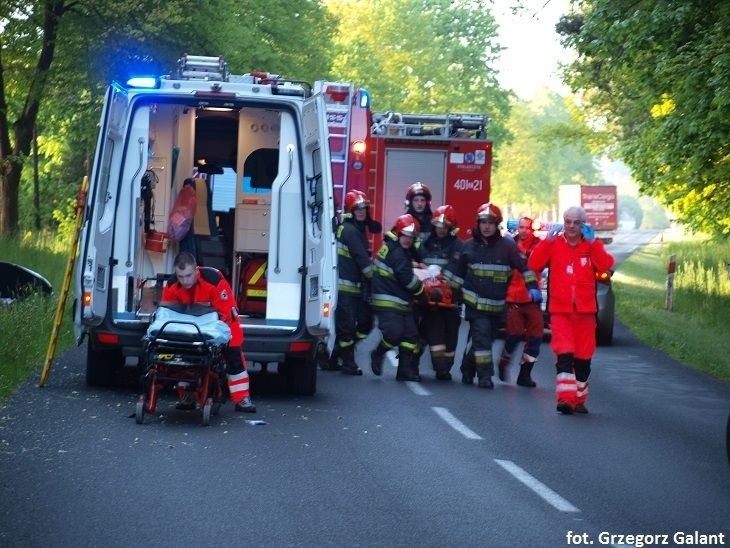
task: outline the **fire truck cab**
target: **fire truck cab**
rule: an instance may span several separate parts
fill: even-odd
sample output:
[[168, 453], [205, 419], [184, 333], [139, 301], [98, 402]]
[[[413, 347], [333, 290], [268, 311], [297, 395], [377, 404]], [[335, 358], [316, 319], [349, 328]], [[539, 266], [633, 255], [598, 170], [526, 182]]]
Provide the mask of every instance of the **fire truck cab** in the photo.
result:
[[[185, 55], [180, 59], [174, 75], [112, 83], [106, 94], [84, 216], [77, 267], [75, 321], [79, 343], [88, 336], [86, 379], [92, 386], [111, 383], [115, 370], [141, 355], [141, 340], [158, 305], [164, 281], [174, 273], [173, 260], [180, 250], [192, 251], [201, 265], [220, 269], [231, 283], [244, 331], [244, 353], [255, 378], [274, 363], [292, 393], [313, 394], [316, 389], [316, 351], [333, 329], [333, 313], [336, 302], [336, 246], [334, 236], [336, 220], [324, 96], [306, 83], [264, 73], [230, 74], [223, 58]], [[170, 238], [171, 215], [184, 181], [193, 179], [197, 204], [187, 235], [176, 242]]]

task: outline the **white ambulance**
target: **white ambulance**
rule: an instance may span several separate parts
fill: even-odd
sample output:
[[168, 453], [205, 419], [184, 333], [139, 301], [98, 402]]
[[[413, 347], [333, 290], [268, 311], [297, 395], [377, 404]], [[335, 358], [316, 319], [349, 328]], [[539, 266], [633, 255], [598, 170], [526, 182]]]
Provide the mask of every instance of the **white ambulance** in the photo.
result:
[[[244, 332], [244, 352], [253, 375], [277, 372], [284, 376], [290, 393], [313, 394], [316, 390], [316, 354], [333, 330], [337, 281], [334, 230], [336, 219], [327, 136], [327, 119], [323, 96], [306, 83], [262, 73], [231, 75], [223, 58], [184, 55], [172, 76], [130, 79], [126, 84], [112, 83], [106, 94], [84, 217], [77, 267], [75, 321], [79, 343], [88, 338], [86, 381], [93, 386], [112, 383], [116, 371], [140, 358], [141, 340], [158, 304], [163, 284], [174, 271], [173, 259], [181, 249], [194, 253], [200, 265], [218, 267], [230, 281], [238, 304]], [[172, 211], [185, 181], [194, 185], [197, 206], [188, 231], [182, 239]]]

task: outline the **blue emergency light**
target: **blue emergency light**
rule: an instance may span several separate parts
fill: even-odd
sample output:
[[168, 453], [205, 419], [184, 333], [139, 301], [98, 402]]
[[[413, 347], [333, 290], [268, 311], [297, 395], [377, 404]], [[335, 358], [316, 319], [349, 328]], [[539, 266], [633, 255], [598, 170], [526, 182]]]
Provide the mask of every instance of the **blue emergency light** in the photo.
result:
[[369, 94], [366, 89], [361, 89], [360, 91], [360, 95], [359, 106], [362, 108], [369, 108], [370, 106], [370, 98]]
[[155, 89], [159, 87], [159, 80], [157, 77], [149, 76], [136, 76], [128, 79], [126, 83], [128, 88], [138, 88]]

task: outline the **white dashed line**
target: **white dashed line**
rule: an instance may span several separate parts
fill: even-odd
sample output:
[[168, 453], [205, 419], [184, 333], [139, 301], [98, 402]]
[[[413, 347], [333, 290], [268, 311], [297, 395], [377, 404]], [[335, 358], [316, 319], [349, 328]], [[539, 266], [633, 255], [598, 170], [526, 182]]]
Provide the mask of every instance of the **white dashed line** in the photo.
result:
[[445, 408], [441, 407], [432, 407], [435, 413], [441, 418], [450, 426], [465, 437], [469, 439], [480, 440], [483, 438], [467, 427]]
[[564, 512], [579, 512], [581, 511], [545, 485], [540, 482], [524, 470], [511, 461], [495, 459], [495, 462], [501, 466], [512, 475], [542, 498], [549, 504], [558, 510]]
[[432, 393], [422, 386], [420, 382], [415, 382], [407, 381], [406, 384], [412, 392], [416, 395], [423, 396], [428, 396]]

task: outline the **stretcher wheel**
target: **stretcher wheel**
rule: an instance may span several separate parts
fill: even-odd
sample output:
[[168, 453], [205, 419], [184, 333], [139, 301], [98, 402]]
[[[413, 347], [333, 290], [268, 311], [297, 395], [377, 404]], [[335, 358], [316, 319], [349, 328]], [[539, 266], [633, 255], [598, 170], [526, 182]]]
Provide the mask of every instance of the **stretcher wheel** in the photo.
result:
[[139, 398], [136, 404], [136, 409], [135, 416], [137, 424], [143, 424], [144, 420], [145, 411], [146, 403], [145, 398], [142, 394]]
[[210, 396], [206, 401], [205, 405], [203, 407], [202, 414], [203, 426], [209, 426], [210, 424], [211, 415], [213, 407], [213, 400]]

